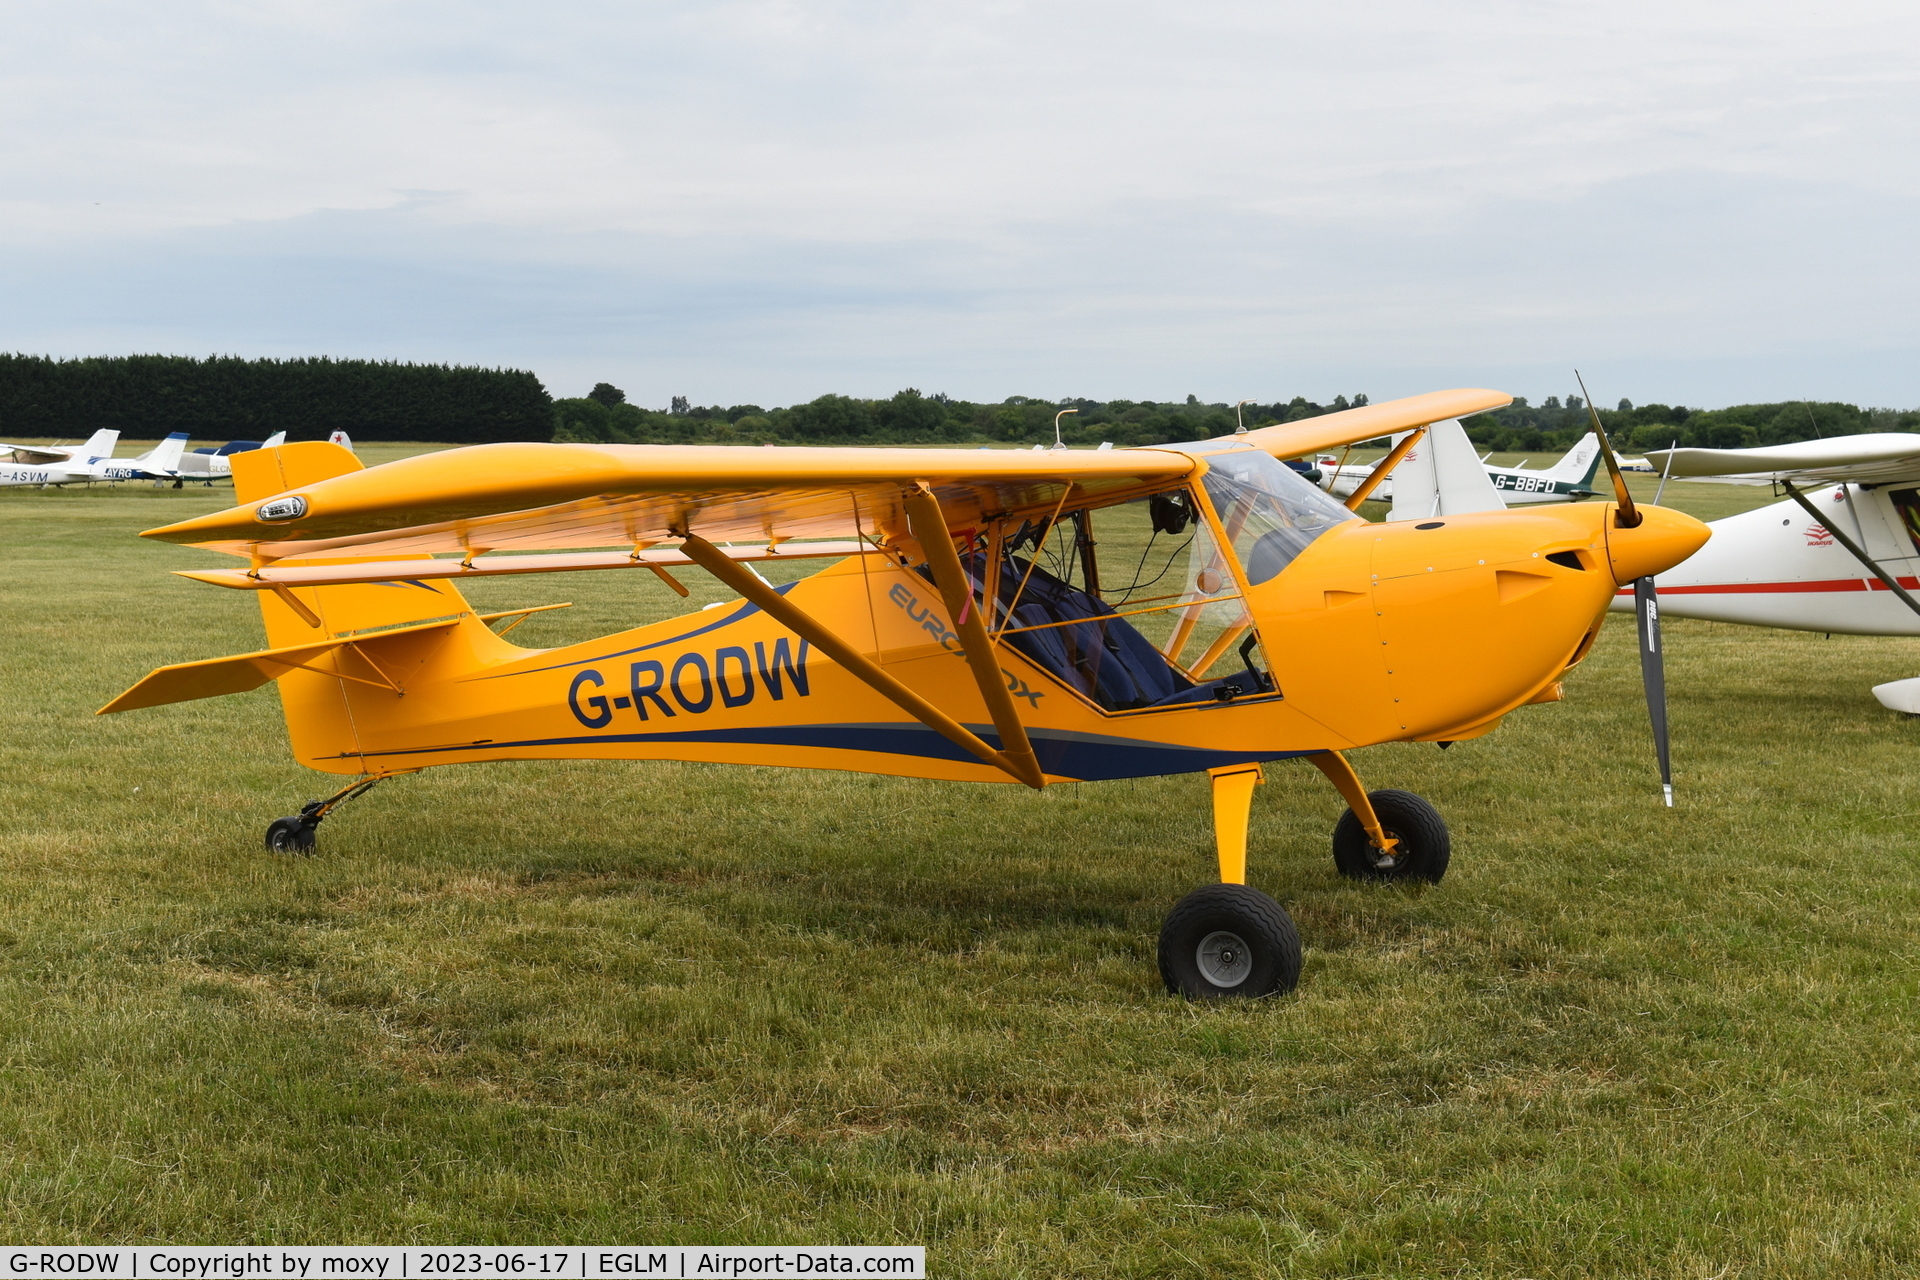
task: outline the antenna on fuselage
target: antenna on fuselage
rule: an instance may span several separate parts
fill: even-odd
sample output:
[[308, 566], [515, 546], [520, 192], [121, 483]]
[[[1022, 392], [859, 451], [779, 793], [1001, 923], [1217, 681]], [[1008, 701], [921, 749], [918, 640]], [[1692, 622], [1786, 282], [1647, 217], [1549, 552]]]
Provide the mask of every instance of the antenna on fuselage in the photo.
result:
[[1060, 419], [1068, 414], [1076, 414], [1080, 411], [1076, 407], [1062, 410], [1056, 414], [1053, 424], [1056, 438], [1053, 448], [1057, 450], [1063, 450], [1067, 448], [1064, 443], [1061, 434]]
[[1236, 435], [1242, 435], [1247, 434], [1248, 430], [1245, 426], [1242, 417], [1241, 406], [1255, 401], [1249, 399], [1244, 399], [1237, 402], [1234, 407], [1236, 416]]

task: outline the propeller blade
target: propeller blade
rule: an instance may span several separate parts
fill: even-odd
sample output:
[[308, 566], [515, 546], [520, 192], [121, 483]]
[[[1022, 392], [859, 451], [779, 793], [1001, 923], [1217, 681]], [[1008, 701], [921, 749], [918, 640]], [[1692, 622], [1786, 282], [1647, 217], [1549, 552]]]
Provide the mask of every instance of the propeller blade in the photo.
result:
[[1634, 586], [1636, 627], [1639, 645], [1644, 689], [1661, 777], [1664, 801], [1667, 807], [1673, 807], [1673, 794], [1666, 693], [1655, 580], [1649, 576], [1635, 579]]
[[1575, 373], [1588, 409], [1592, 428], [1601, 447], [1615, 492], [1617, 504], [1616, 526], [1622, 528], [1638, 527], [1642, 519], [1632, 498], [1618, 463], [1617, 457], [1577, 368]]

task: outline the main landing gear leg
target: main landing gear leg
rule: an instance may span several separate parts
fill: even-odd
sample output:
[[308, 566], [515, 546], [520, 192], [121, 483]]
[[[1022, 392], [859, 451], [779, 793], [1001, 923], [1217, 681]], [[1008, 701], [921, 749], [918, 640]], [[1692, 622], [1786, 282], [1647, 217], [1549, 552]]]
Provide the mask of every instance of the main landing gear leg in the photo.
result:
[[361, 796], [391, 775], [376, 775], [360, 779], [327, 798], [310, 802], [303, 807], [299, 815], [276, 819], [267, 827], [264, 845], [269, 852], [281, 854], [304, 854], [312, 851], [316, 841], [316, 829], [320, 822], [337, 807]]
[[1301, 964], [1301, 947], [1293, 922], [1278, 902], [1245, 884], [1248, 827], [1253, 789], [1264, 779], [1259, 764], [1249, 763], [1210, 771], [1217, 853], [1222, 883], [1197, 890], [1179, 902], [1164, 922], [1159, 941], [1159, 967], [1168, 992], [1193, 998], [1259, 997], [1289, 992], [1297, 985]]
[[1333, 854], [1337, 870], [1347, 878], [1370, 881], [1421, 880], [1437, 884], [1445, 874], [1450, 857], [1450, 838], [1445, 823], [1431, 804], [1411, 792], [1389, 789], [1368, 792], [1341, 752], [1329, 751], [1311, 754], [1307, 758], [1331, 780], [1349, 807], [1333, 829]]

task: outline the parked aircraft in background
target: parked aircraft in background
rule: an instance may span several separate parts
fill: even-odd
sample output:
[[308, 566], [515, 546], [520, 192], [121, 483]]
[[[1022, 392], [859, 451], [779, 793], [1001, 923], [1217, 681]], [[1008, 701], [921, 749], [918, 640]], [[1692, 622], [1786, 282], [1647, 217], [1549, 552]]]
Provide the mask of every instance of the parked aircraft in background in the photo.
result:
[[[328, 442], [352, 451], [353, 446], [347, 431], [336, 429], [329, 435]], [[279, 434], [284, 439], [284, 432]]]
[[96, 432], [84, 446], [29, 446], [0, 444], [13, 461], [0, 462], [0, 486], [51, 486], [98, 481], [112, 482], [143, 479], [181, 482], [181, 464], [188, 437], [185, 433], [172, 433], [150, 451], [129, 460], [112, 457], [120, 433], [112, 429]]
[[[1598, 439], [1590, 432], [1553, 466], [1544, 469], [1483, 467], [1506, 506], [1571, 502], [1598, 495], [1592, 483], [1603, 460]], [[1372, 470], [1372, 462], [1352, 462], [1342, 467], [1339, 457], [1323, 456], [1317, 460], [1322, 486], [1341, 498], [1350, 496]], [[1418, 463], [1423, 449], [1433, 447], [1437, 441], [1430, 441], [1409, 452], [1398, 467], [1373, 493], [1375, 498], [1392, 499], [1395, 479], [1401, 470]], [[1435, 432], [1450, 424], [1464, 438], [1464, 433], [1457, 423], [1435, 425]]]
[[0, 461], [0, 486], [45, 486], [88, 481], [98, 478], [97, 469], [101, 463], [109, 460], [117, 444], [119, 432], [110, 428], [95, 432], [82, 446], [43, 446], [0, 443], [5, 459]]
[[0, 453], [5, 455], [0, 461], [27, 466], [60, 466], [77, 458], [83, 460], [109, 457], [116, 447], [120, 432], [112, 429], [103, 429], [93, 433], [84, 444], [71, 446], [29, 445], [0, 442]]
[[135, 458], [124, 460], [106, 459], [97, 464], [93, 478], [105, 480], [126, 480], [149, 479], [161, 482], [171, 479], [178, 485], [180, 478], [179, 466], [189, 438], [185, 432], [170, 434], [153, 449]]
[[231, 477], [231, 455], [257, 449], [277, 447], [285, 442], [285, 431], [273, 433], [266, 441], [231, 441], [220, 447], [207, 447], [187, 452], [182, 455], [178, 472], [182, 479], [210, 481], [214, 479]]
[[[1920, 553], [1920, 434], [1874, 433], [1741, 450], [1684, 448], [1649, 452], [1648, 461], [1673, 477], [1776, 484], [1789, 495], [1784, 501], [1710, 523], [1711, 539], [1695, 556], [1654, 579], [1659, 609], [1667, 615], [1829, 633], [1920, 636]], [[1889, 709], [1920, 715], [1920, 677], [1875, 686], [1873, 693]], [[1623, 593], [1611, 607], [1631, 612], [1632, 600]]]

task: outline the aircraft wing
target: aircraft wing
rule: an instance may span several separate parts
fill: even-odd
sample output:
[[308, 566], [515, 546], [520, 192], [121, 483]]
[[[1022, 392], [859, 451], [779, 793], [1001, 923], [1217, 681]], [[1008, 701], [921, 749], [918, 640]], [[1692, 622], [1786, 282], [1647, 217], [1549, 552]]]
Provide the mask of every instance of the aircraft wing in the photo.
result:
[[1670, 458], [1672, 477], [1738, 477], [1757, 483], [1780, 479], [1832, 482], [1884, 483], [1920, 479], [1920, 433], [1870, 433], [1775, 446], [1728, 450], [1689, 448], [1650, 451], [1646, 458], [1656, 471], [1667, 470]]
[[[267, 559], [643, 546], [693, 532], [712, 542], [850, 538], [906, 528], [904, 493], [921, 482], [933, 491], [951, 528], [963, 527], [985, 515], [1046, 516], [1068, 498], [1109, 502], [1170, 487], [1197, 469], [1193, 456], [1176, 448], [1057, 450], [759, 447], [512, 443], [436, 452], [294, 486], [283, 495], [157, 529], [143, 536]], [[1245, 443], [1288, 458], [1509, 403], [1501, 391], [1459, 390], [1432, 393], [1249, 432], [1221, 442]]]
[[1510, 394], [1490, 389], [1467, 388], [1433, 392], [1249, 431], [1240, 438], [1283, 459], [1302, 457], [1317, 451], [1332, 449], [1502, 407], [1513, 402]]
[[952, 528], [989, 513], [1047, 515], [1068, 495], [1111, 499], [1167, 488], [1195, 470], [1194, 457], [1172, 450], [1012, 450], [811, 448], [520, 443], [477, 446], [427, 454], [296, 486], [281, 498], [258, 501], [147, 532], [144, 536], [267, 559], [633, 546], [671, 539], [688, 530], [715, 542], [851, 537], [905, 527], [903, 493], [918, 482], [935, 492]]
[[64, 463], [73, 457], [78, 447], [47, 447], [0, 443], [0, 455], [9, 455], [16, 461], [27, 465]]

